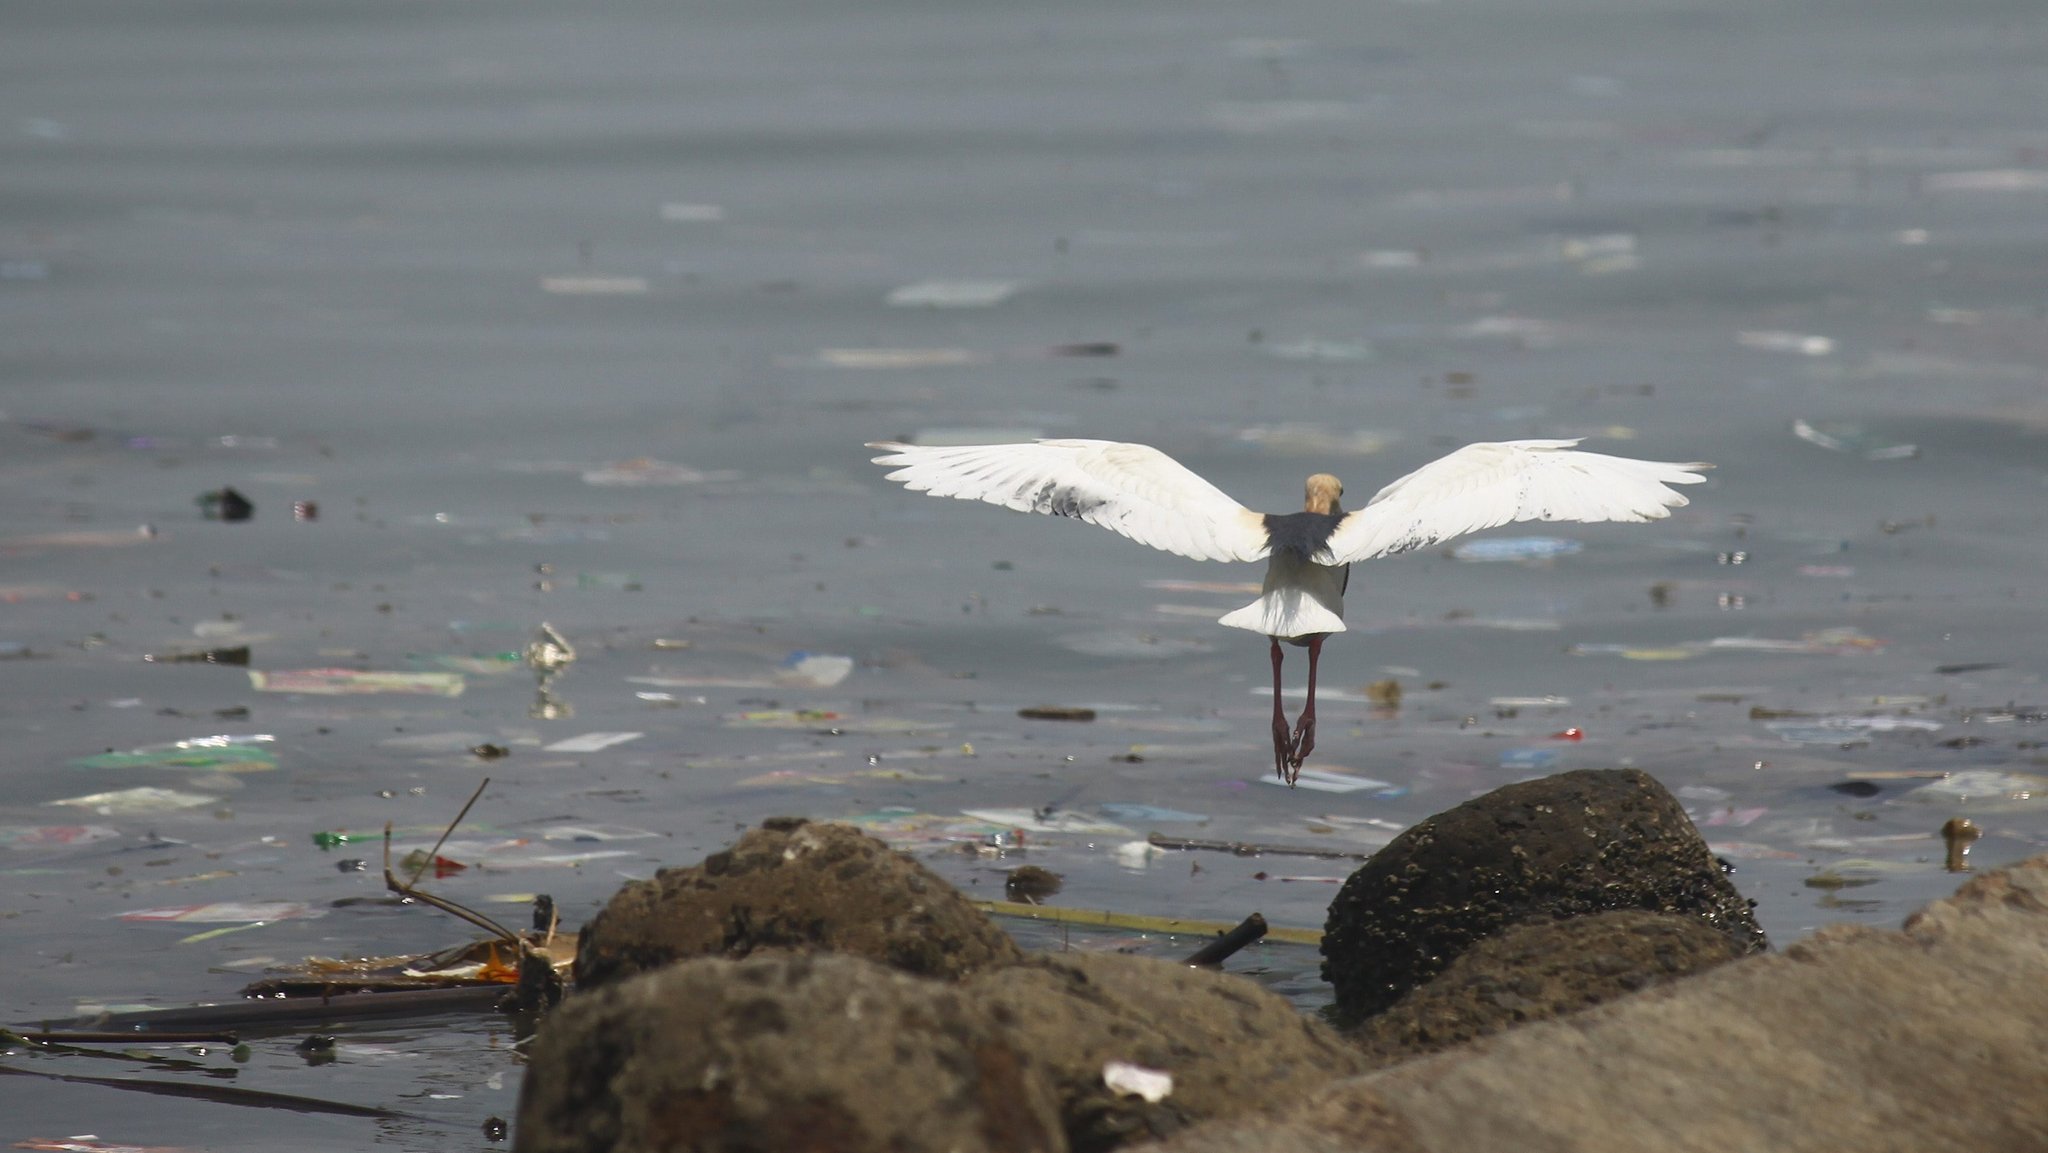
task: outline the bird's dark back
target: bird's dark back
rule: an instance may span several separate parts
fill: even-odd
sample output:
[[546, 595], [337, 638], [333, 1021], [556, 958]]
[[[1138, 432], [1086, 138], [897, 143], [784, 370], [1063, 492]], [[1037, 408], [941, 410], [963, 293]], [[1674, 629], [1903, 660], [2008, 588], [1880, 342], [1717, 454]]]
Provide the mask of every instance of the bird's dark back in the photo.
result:
[[1269, 544], [1274, 552], [1290, 552], [1305, 557], [1311, 557], [1324, 548], [1337, 526], [1343, 519], [1342, 515], [1324, 514], [1304, 511], [1290, 514], [1265, 514], [1263, 518]]

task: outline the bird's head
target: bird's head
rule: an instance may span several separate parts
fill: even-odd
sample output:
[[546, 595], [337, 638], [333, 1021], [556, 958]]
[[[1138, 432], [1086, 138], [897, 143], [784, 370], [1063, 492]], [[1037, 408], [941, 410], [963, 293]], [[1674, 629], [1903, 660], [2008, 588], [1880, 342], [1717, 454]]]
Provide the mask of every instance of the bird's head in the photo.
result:
[[1305, 507], [1308, 512], [1329, 515], [1343, 515], [1338, 501], [1343, 492], [1343, 484], [1334, 476], [1326, 473], [1312, 475], [1307, 480], [1305, 490]]

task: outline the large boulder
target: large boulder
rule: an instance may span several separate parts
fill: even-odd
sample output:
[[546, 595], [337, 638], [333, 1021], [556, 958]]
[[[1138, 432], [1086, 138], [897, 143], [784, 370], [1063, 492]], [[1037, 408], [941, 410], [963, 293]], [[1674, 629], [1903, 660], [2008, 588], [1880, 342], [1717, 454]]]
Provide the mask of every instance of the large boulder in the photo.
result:
[[1834, 925], [1776, 955], [1755, 956], [1555, 1020], [1535, 1024], [1333, 1085], [1282, 1120], [1222, 1122], [1201, 1126], [1160, 1146], [1159, 1153], [1451, 1153], [1497, 1149], [1543, 1150], [1547, 1153], [1715, 1153], [1722, 1150], [1771, 1150], [1775, 1153], [2048, 1150], [2048, 1063], [2040, 1043], [2048, 1023], [2048, 865], [2046, 855], [1979, 877], [1908, 919], [1901, 931]]
[[1514, 925], [1464, 951], [1441, 973], [1356, 1029], [1350, 1038], [1378, 1064], [1395, 1063], [1522, 1025], [1575, 1012], [1663, 981], [1709, 969], [1739, 957], [1745, 950], [1736, 940], [1700, 918], [1639, 910], [1616, 910], [1563, 920], [1529, 921]]
[[[1363, 1071], [1366, 1063], [1332, 1029], [1304, 1015], [1288, 1001], [1239, 976], [1144, 957], [1071, 953], [1036, 957], [1027, 963], [976, 976], [965, 988], [1055, 1080], [1069, 1145], [1078, 1153], [1097, 1153], [1127, 1143], [1164, 1137], [1197, 1121], [1243, 1115], [1297, 1104], [1329, 1081]], [[1104, 1083], [1104, 1069], [1113, 1060], [1171, 1074], [1172, 1092], [1157, 1102], [1115, 1092]]]
[[955, 979], [987, 966], [1014, 963], [1024, 955], [1011, 938], [941, 877], [852, 826], [777, 817], [744, 835], [738, 843], [692, 867], [661, 870], [652, 880], [625, 885], [580, 933], [576, 974], [578, 986], [595, 987], [686, 958], [702, 956], [742, 957], [761, 949], [829, 951], [860, 956], [918, 975]]
[[780, 953], [733, 961], [702, 957], [570, 997], [545, 1023], [534, 1044], [521, 1096], [514, 1149], [519, 1153], [782, 1153], [1059, 1153], [1065, 1146], [1051, 1078], [1027, 1048], [957, 985], [914, 977], [855, 957]]
[[1323, 943], [1323, 976], [1335, 989], [1338, 1018], [1350, 1024], [1385, 1010], [1409, 991], [1432, 978], [1473, 945], [1520, 921], [1565, 918], [1614, 909], [1641, 909], [1696, 916], [1724, 933], [1746, 952], [1768, 947], [1749, 905], [1728, 880], [1676, 800], [1652, 778], [1637, 770], [1581, 770], [1506, 786], [1431, 817], [1404, 831], [1349, 878], [1331, 905]]

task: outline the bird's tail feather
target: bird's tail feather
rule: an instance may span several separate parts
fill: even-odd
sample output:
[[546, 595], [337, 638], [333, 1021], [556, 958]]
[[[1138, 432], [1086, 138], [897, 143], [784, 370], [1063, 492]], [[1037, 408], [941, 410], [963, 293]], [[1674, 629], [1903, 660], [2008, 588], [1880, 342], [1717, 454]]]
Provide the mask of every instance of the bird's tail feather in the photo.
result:
[[1225, 626], [1245, 629], [1273, 637], [1288, 638], [1346, 631], [1346, 627], [1341, 616], [1306, 591], [1298, 588], [1283, 588], [1270, 591], [1253, 602], [1218, 619]]

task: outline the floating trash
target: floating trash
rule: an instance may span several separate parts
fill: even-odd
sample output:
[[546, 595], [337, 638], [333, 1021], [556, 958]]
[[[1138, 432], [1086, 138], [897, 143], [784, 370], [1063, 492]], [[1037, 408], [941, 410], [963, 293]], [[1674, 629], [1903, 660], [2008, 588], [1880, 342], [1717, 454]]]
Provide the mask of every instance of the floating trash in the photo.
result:
[[640, 732], [592, 732], [562, 740], [543, 746], [543, 751], [558, 753], [583, 753], [596, 752], [638, 739], [645, 734]]
[[710, 472], [640, 456], [583, 470], [580, 475], [583, 483], [598, 487], [676, 487], [736, 479], [739, 474], [731, 471]]
[[261, 692], [319, 695], [357, 695], [396, 694], [456, 697], [462, 695], [465, 685], [463, 675], [451, 672], [417, 672], [371, 671], [336, 668], [297, 670], [250, 670], [248, 674], [253, 690]]
[[1952, 773], [1911, 790], [1904, 795], [1912, 800], [1952, 805], [1961, 802], [1978, 802], [1994, 804], [2025, 803], [2048, 797], [2048, 777], [1992, 770], [1966, 770]]
[[[1337, 793], [1345, 793], [1372, 790], [1384, 792], [1396, 788], [1389, 782], [1328, 768], [1302, 768], [1293, 786], [1314, 791]], [[1266, 784], [1289, 787], [1289, 783], [1274, 776], [1260, 776], [1260, 780]]]
[[1111, 803], [1100, 803], [1094, 807], [1101, 815], [1116, 821], [1134, 823], [1200, 823], [1210, 820], [1209, 814], [1192, 812], [1140, 803]]
[[229, 522], [243, 522], [252, 518], [255, 510], [253, 502], [233, 488], [226, 487], [200, 494], [196, 499], [205, 519]]
[[1305, 423], [1248, 426], [1236, 433], [1236, 440], [1276, 454], [1311, 456], [1343, 455], [1364, 456], [1380, 452], [1398, 439], [1397, 434], [1377, 429], [1333, 429], [1327, 426]]
[[167, 812], [198, 807], [214, 803], [217, 798], [208, 795], [188, 793], [156, 787], [137, 787], [128, 789], [97, 793], [47, 802], [53, 806], [64, 806], [89, 810], [103, 816], [128, 816]]
[[1067, 706], [1032, 706], [1018, 709], [1017, 714], [1020, 718], [1039, 720], [1073, 722], [1085, 722], [1094, 721], [1098, 715], [1094, 708]]
[[1791, 429], [1798, 439], [1832, 451], [1860, 456], [1871, 461], [1913, 459], [1919, 455], [1918, 445], [1893, 441], [1877, 436], [1860, 424], [1837, 422], [1826, 422], [1817, 425], [1802, 419], [1794, 419]]
[[992, 359], [987, 354], [959, 348], [824, 348], [807, 360], [798, 359], [787, 363], [792, 367], [812, 366], [848, 369], [901, 370], [920, 368], [973, 366], [987, 363]]
[[1835, 341], [1829, 337], [1773, 330], [1738, 331], [1735, 338], [1742, 346], [1756, 350], [1819, 357], [1832, 354], [1836, 347]]
[[1021, 282], [1004, 280], [926, 280], [899, 287], [890, 292], [885, 299], [887, 304], [897, 307], [948, 308], [978, 308], [991, 307], [1007, 301], [1022, 287]]
[[774, 684], [792, 687], [828, 688], [837, 685], [846, 679], [855, 667], [854, 658], [845, 655], [813, 653], [799, 650], [788, 654], [778, 666], [773, 679]]
[[222, 902], [132, 910], [117, 914], [119, 920], [134, 922], [216, 923], [257, 922], [318, 918], [325, 915], [325, 909], [301, 902], [274, 901], [270, 902]]
[[1553, 768], [1561, 761], [1560, 752], [1552, 749], [1530, 748], [1518, 748], [1503, 751], [1499, 759], [1499, 766], [1504, 769], [1523, 770], [1536, 770]]
[[74, 759], [68, 763], [75, 768], [99, 769], [166, 768], [173, 769], [206, 769], [229, 772], [248, 772], [272, 770], [279, 765], [275, 753], [264, 746], [277, 740], [272, 734], [242, 734], [205, 737], [141, 747], [124, 752], [108, 752]]
[[81, 846], [117, 838], [121, 835], [117, 830], [107, 826], [93, 825], [58, 825], [54, 826], [0, 826], [0, 848], [24, 850], [35, 850]]
[[1133, 830], [1116, 822], [1097, 819], [1080, 813], [1056, 810], [1050, 812], [1028, 809], [975, 809], [962, 811], [962, 815], [1000, 827], [1044, 834], [1132, 835]]
[[1465, 543], [1453, 549], [1451, 555], [1458, 560], [1476, 562], [1501, 562], [1547, 560], [1580, 552], [1584, 547], [1582, 542], [1562, 537], [1530, 536], [1516, 537], [1488, 538]]

